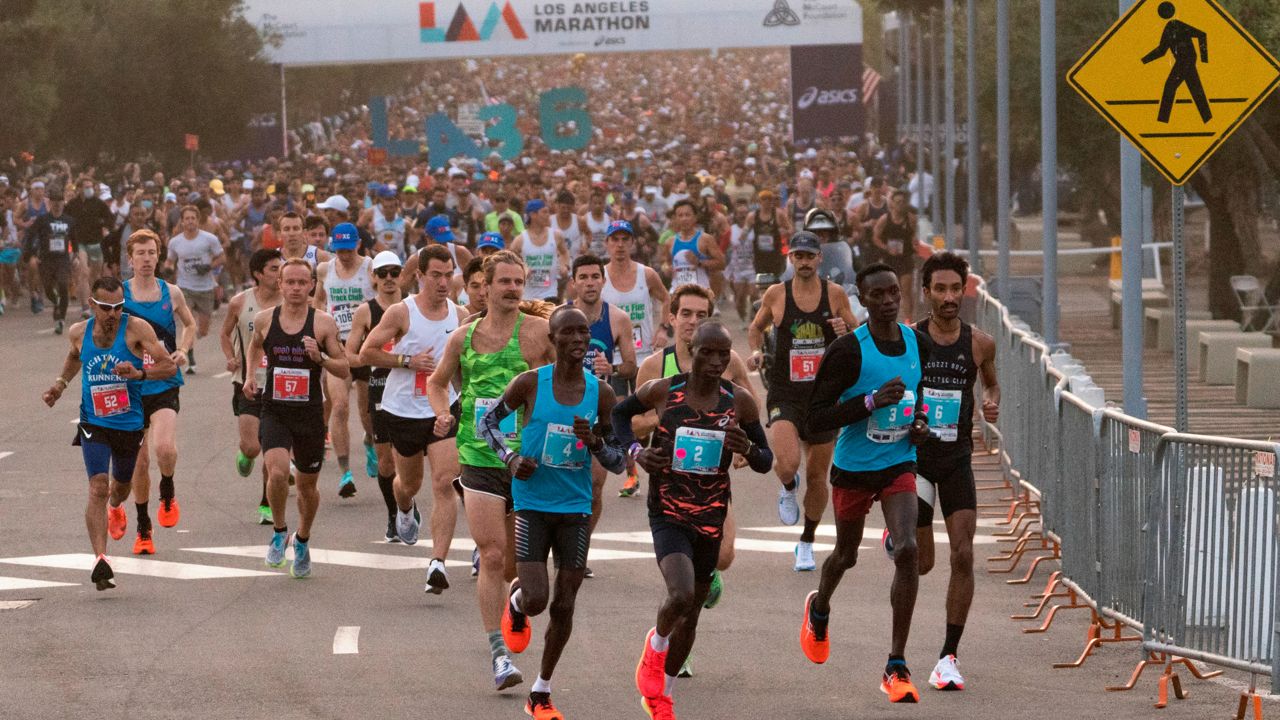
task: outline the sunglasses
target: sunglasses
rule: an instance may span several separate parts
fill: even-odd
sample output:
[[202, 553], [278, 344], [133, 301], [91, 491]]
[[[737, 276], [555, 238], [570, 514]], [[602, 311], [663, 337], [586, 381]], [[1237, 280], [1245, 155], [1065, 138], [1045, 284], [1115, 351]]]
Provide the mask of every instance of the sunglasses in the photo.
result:
[[93, 300], [94, 304], [100, 309], [106, 312], [122, 311], [125, 303], [123, 300], [117, 303], [106, 303], [95, 300]]
[[401, 275], [401, 268], [395, 267], [390, 267], [388, 268], [381, 268], [375, 271], [375, 276], [380, 279], [397, 278]]

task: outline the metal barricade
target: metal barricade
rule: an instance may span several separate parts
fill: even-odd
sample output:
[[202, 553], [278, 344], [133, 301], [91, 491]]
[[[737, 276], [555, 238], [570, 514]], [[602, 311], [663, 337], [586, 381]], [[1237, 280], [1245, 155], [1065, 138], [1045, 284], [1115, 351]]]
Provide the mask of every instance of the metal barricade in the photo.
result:
[[1045, 499], [1045, 505], [1058, 505], [1060, 523], [1055, 532], [1060, 539], [1063, 572], [1088, 598], [1097, 600], [1101, 593], [1101, 571], [1098, 553], [1098, 502], [1099, 452], [1098, 431], [1102, 411], [1089, 405], [1071, 392], [1062, 392], [1058, 409], [1059, 420], [1057, 437], [1062, 456], [1054, 473], [1053, 503]]

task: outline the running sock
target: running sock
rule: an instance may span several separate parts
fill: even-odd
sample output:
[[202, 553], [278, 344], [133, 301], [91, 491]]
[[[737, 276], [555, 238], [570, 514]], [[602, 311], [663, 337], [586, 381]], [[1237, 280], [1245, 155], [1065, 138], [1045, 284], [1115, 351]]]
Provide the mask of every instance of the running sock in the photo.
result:
[[791, 492], [795, 491], [798, 486], [798, 482], [797, 478], [793, 477], [792, 481], [783, 484], [784, 489]]
[[491, 658], [494, 660], [501, 656], [509, 655], [508, 649], [504, 643], [501, 630], [499, 629], [488, 633], [488, 639], [491, 651]]
[[891, 674], [900, 669], [906, 670], [906, 664], [904, 656], [890, 654], [885, 669], [885, 674]]
[[174, 497], [174, 483], [172, 475], [162, 475], [159, 485], [159, 492], [161, 500], [172, 500]]
[[945, 639], [940, 658], [950, 655], [957, 655], [958, 651], [958, 646], [965, 627], [963, 624], [957, 624], [947, 623]]
[[520, 606], [520, 601], [522, 593], [522, 589], [518, 589], [510, 596], [509, 601], [512, 612], [516, 614], [524, 614]]
[[799, 541], [811, 544], [815, 542], [815, 538], [816, 530], [820, 523], [820, 520], [812, 520], [806, 515], [804, 519], [804, 526]]
[[282, 527], [273, 527], [274, 532], [280, 534], [287, 534], [288, 530], [287, 526]]
[[260, 506], [269, 506], [269, 502], [267, 496], [267, 480], [264, 475], [262, 486], [262, 495], [260, 501]]
[[650, 647], [656, 652], [666, 652], [669, 647], [669, 636], [661, 636], [655, 631], [650, 639]]
[[306, 545], [309, 541], [309, 537], [303, 538], [301, 535], [295, 534], [295, 542]]
[[398, 511], [393, 488], [394, 475], [388, 476], [384, 476], [380, 474], [377, 478], [379, 488], [387, 508], [389, 518], [394, 519]]
[[340, 470], [344, 473], [349, 472], [349, 456], [343, 455], [341, 456], [337, 456], [337, 460]]
[[546, 680], [540, 675], [538, 675], [531, 689], [531, 693], [542, 693], [551, 694], [551, 685], [550, 681]]
[[672, 696], [674, 685], [677, 679], [677, 676], [669, 675], [665, 675], [665, 681], [663, 694], [668, 697]]
[[829, 619], [829, 613], [818, 613], [811, 602], [809, 610], [810, 620], [815, 629], [821, 628], [825, 628]]
[[148, 511], [148, 506], [149, 502], [145, 502], [135, 503], [137, 512], [137, 526], [138, 532], [150, 531], [152, 527], [152, 523]]

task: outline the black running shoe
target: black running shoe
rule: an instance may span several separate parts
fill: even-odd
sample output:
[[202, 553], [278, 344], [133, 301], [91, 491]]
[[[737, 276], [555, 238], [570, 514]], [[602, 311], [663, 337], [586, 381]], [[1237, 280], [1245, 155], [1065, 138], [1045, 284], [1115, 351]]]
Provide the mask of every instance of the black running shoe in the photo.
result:
[[104, 556], [100, 556], [92, 571], [91, 580], [95, 585], [98, 591], [115, 588], [114, 575], [110, 565]]

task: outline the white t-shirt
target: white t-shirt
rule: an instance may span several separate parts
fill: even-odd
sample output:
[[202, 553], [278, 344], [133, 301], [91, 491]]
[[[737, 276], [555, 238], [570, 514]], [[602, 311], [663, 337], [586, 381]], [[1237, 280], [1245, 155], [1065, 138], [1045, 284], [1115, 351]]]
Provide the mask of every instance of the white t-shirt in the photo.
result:
[[194, 238], [187, 238], [185, 233], [179, 233], [170, 239], [168, 245], [168, 253], [177, 266], [177, 284], [181, 289], [202, 292], [212, 291], [216, 288], [217, 282], [212, 271], [200, 272], [201, 266], [208, 266], [212, 264], [213, 259], [223, 254], [222, 246], [215, 235], [199, 229]]

